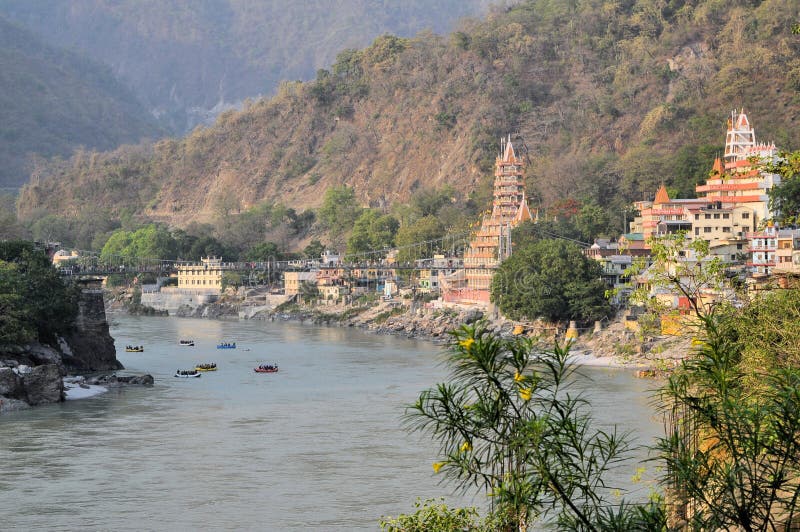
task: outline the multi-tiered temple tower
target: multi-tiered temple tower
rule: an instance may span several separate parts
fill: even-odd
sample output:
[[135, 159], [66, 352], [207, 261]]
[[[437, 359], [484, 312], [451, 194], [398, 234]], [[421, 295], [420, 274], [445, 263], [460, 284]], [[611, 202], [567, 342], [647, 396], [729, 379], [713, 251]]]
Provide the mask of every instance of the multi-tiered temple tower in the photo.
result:
[[759, 163], [777, 156], [777, 150], [774, 143], [757, 143], [754, 130], [743, 110], [739, 112], [733, 111], [728, 121], [724, 159], [724, 165], [718, 158], [714, 164], [711, 175], [705, 184], [696, 187], [697, 196], [709, 202], [720, 202], [746, 207], [752, 210], [760, 221], [773, 216], [769, 209], [768, 191], [780, 182], [779, 176], [761, 171], [753, 161]]
[[502, 154], [496, 158], [493, 202], [492, 211], [482, 219], [481, 226], [473, 238], [464, 256], [464, 272], [460, 283], [453, 283], [445, 298], [454, 301], [481, 303], [489, 303], [489, 294], [492, 278], [499, 264], [511, 254], [511, 229], [523, 221], [534, 219], [525, 199], [523, 172], [525, 164], [522, 158], [517, 157], [510, 139], [501, 142]]

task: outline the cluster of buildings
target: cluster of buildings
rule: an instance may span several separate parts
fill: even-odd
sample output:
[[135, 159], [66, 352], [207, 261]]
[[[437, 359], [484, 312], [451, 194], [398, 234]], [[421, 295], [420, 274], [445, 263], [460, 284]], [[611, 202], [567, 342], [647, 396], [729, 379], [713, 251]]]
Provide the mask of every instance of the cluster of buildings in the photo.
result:
[[778, 152], [774, 143], [757, 143], [754, 129], [743, 111], [733, 111], [728, 121], [724, 157], [716, 159], [705, 183], [696, 185], [697, 198], [687, 199], [670, 198], [664, 185], [657, 191], [653, 200], [636, 203], [639, 214], [630, 225], [630, 232], [622, 238], [643, 243], [639, 247], [646, 249], [648, 238], [684, 231], [687, 241], [703, 240], [708, 243], [710, 256], [719, 258], [725, 264], [742, 266], [745, 272], [755, 279], [795, 269], [793, 258], [800, 249], [797, 245], [800, 238], [800, 230], [779, 228], [770, 221], [776, 213], [772, 212], [769, 200], [769, 190], [780, 184], [780, 176], [766, 172], [758, 167], [764, 162], [778, 159]]
[[[683, 232], [687, 242], [702, 240], [707, 242], [711, 256], [755, 279], [763, 279], [775, 274], [800, 274], [800, 230], [776, 227], [770, 221], [776, 213], [772, 212], [768, 194], [780, 181], [780, 176], [766, 172], [761, 167], [764, 161], [776, 160], [778, 153], [775, 143], [759, 143], [744, 110], [732, 112], [728, 121], [724, 155], [714, 161], [707, 180], [697, 185], [695, 198], [672, 198], [663, 184], [651, 200], [634, 203], [637, 213], [627, 232], [616, 239], [598, 239], [584, 253], [601, 263], [604, 278], [611, 288], [628, 283], [629, 270], [637, 258], [650, 256], [650, 238]], [[501, 140], [501, 153], [496, 157], [492, 209], [483, 216], [462, 257], [438, 255], [416, 262], [411, 273], [402, 272], [391, 256], [379, 264], [348, 264], [329, 250], [318, 260], [286, 265], [283, 275], [285, 296], [337, 302], [368, 292], [380, 292], [386, 299], [398, 295], [401, 283], [411, 293], [437, 295], [446, 303], [488, 306], [493, 275], [501, 263], [512, 254], [511, 230], [522, 222], [538, 220], [538, 214], [527, 205], [523, 176], [526, 162], [516, 152], [510, 138]], [[221, 292], [223, 272], [239, 267], [216, 258], [205, 258], [199, 263], [177, 265], [177, 286], [171, 289], [176, 293], [212, 296]], [[60, 250], [53, 259], [56, 263], [76, 259], [73, 254]]]

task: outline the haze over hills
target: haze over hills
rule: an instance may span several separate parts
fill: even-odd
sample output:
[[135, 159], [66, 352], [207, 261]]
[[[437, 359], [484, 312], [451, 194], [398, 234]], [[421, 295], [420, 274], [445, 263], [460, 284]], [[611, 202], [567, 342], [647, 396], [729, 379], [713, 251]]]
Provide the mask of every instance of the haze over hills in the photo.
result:
[[138, 142], [141, 138], [162, 136], [163, 131], [128, 89], [116, 80], [109, 68], [79, 55], [46, 44], [30, 32], [0, 16], [0, 188], [15, 189], [30, 177], [33, 153], [44, 157], [61, 156], [68, 157], [79, 146], [103, 150], [111, 149], [123, 143]]
[[800, 131], [796, 126], [800, 110], [800, 36], [791, 34], [797, 3], [787, 0], [720, 2], [716, 0], [675, 1], [637, 0], [623, 4], [610, 0], [586, 0], [574, 3], [531, 0], [494, 12], [483, 20], [468, 22], [447, 37], [424, 34], [411, 39], [381, 37], [366, 49], [341, 53], [332, 67], [319, 72], [314, 82], [284, 84], [274, 98], [252, 102], [242, 112], [225, 112], [212, 127], [199, 129], [184, 138], [164, 140], [153, 146], [78, 157], [68, 162], [52, 164], [40, 181], [23, 189], [18, 212], [24, 218], [50, 212], [80, 220], [84, 204], [100, 205], [117, 219], [125, 213], [182, 226], [194, 221], [212, 221], [221, 211], [231, 216], [263, 204], [281, 203], [299, 210], [319, 206], [325, 189], [342, 183], [354, 187], [361, 203], [380, 208], [406, 201], [417, 191], [450, 185], [457, 189], [457, 206], [472, 190], [487, 191], [500, 137], [510, 132], [517, 147], [529, 158], [526, 177], [532, 205], [548, 215], [581, 205], [598, 206], [599, 226], [621, 232], [628, 202], [651, 196], [662, 181], [681, 196], [692, 196], [696, 182], [704, 180], [724, 144], [725, 122], [731, 110], [744, 106], [760, 140], [773, 141], [786, 149], [800, 148]]
[[483, 13], [491, 0], [417, 0], [389, 1], [361, 0], [288, 2], [284, 0], [195, 0], [188, 2], [169, 0], [153, 2], [97, 0], [38, 0], [0, 0], [0, 12], [37, 33], [53, 45], [71, 49], [111, 66], [115, 75], [133, 90], [146, 107], [175, 132], [183, 133], [224, 109], [249, 97], [273, 93], [280, 80], [312, 79], [316, 70], [331, 64], [340, 50], [365, 46], [378, 35], [388, 32], [409, 37], [426, 28], [439, 33], [449, 31], [460, 17]]

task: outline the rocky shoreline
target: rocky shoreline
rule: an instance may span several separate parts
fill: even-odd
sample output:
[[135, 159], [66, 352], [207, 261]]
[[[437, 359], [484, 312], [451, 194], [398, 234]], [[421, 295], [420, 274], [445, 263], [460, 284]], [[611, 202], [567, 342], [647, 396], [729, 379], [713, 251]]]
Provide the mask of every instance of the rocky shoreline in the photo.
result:
[[[564, 341], [565, 326], [558, 327], [545, 322], [523, 323], [491, 315], [475, 307], [461, 306], [443, 307], [406, 299], [374, 300], [358, 305], [310, 305], [286, 304], [275, 307], [265, 306], [262, 299], [226, 297], [217, 302], [179, 309], [175, 316], [211, 319], [293, 320], [302, 322], [360, 328], [378, 334], [388, 334], [424, 340], [439, 344], [447, 343], [448, 333], [462, 325], [483, 320], [489, 331], [506, 338], [521, 335], [536, 339], [546, 349], [556, 340]], [[691, 352], [689, 339], [677, 337], [659, 337], [643, 340], [635, 333], [625, 328], [624, 319], [603, 323], [600, 331], [584, 330], [572, 343], [575, 360], [581, 364], [629, 368], [635, 370], [643, 376], [659, 376], [668, 372]]]
[[[66, 397], [64, 378], [70, 375], [85, 374], [96, 374], [125, 369], [117, 359], [114, 339], [110, 336], [102, 292], [98, 290], [83, 290], [78, 302], [78, 315], [69, 333], [55, 338], [48, 344], [37, 342], [21, 345], [0, 345], [0, 413], [51, 403], [64, 401]], [[124, 382], [128, 377], [115, 377], [118, 382]], [[153, 378], [148, 376], [151, 384]]]

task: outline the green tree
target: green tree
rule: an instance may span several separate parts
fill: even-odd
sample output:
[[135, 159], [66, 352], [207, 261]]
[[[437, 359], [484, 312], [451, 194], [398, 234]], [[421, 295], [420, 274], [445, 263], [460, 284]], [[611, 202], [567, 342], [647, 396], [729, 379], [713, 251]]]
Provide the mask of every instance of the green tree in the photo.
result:
[[432, 256], [432, 253], [439, 252], [442, 243], [437, 241], [445, 235], [445, 229], [441, 222], [437, 217], [430, 215], [419, 219], [415, 222], [411, 224], [400, 228], [397, 233], [396, 240], [396, 244], [400, 249], [398, 257], [400, 261], [412, 261], [419, 258]]
[[[355, 222], [353, 230], [347, 243], [347, 254], [352, 256], [386, 249], [394, 245], [394, 241], [399, 225], [397, 219], [390, 215], [380, 215], [377, 211], [367, 208]], [[369, 258], [378, 258], [377, 254]]]
[[159, 259], [170, 260], [176, 258], [178, 247], [177, 243], [166, 227], [158, 224], [149, 224], [132, 232], [120, 229], [112, 233], [101, 251], [101, 259], [109, 260], [116, 256], [143, 259]]
[[17, 266], [13, 263], [0, 260], [0, 344], [23, 344], [36, 338], [36, 332], [32, 325], [32, 320], [23, 298], [22, 288], [25, 284], [25, 280], [18, 271]]
[[591, 321], [607, 316], [611, 313], [611, 307], [605, 296], [607, 287], [601, 277], [600, 267], [597, 262], [585, 257], [578, 246], [570, 242], [552, 239], [538, 241], [514, 251], [513, 255], [502, 263], [492, 282], [491, 297], [505, 315], [515, 319], [534, 319], [543, 317], [551, 321], [570, 320]]
[[435, 500], [429, 499], [424, 501], [417, 500], [414, 506], [418, 510], [411, 514], [402, 514], [395, 518], [391, 517], [383, 517], [380, 522], [381, 530], [388, 532], [419, 532], [464, 530], [475, 531], [487, 531], [494, 530], [490, 523], [482, 523], [478, 511], [474, 508], [450, 508], [442, 502], [437, 504]]
[[54, 341], [56, 335], [65, 333], [72, 327], [78, 310], [77, 306], [78, 292], [76, 287], [63, 281], [45, 253], [35, 248], [31, 242], [15, 241], [2, 241], [0, 245], [0, 263], [4, 265], [0, 271], [3, 275], [0, 284], [0, 299], [9, 312], [2, 324], [8, 328], [0, 332], [0, 336], [12, 339], [15, 335], [19, 339], [30, 338], [32, 330], [37, 340], [44, 342]]
[[318, 217], [322, 225], [329, 233], [334, 244], [341, 245], [343, 235], [351, 229], [362, 210], [357, 201], [354, 189], [346, 186], [335, 186], [328, 189], [324, 196], [322, 205], [319, 210]]
[[305, 257], [311, 259], [319, 259], [325, 250], [325, 248], [321, 241], [317, 239], [312, 239], [303, 251]]
[[586, 400], [568, 392], [572, 368], [567, 364], [568, 349], [557, 346], [543, 357], [527, 338], [502, 339], [488, 332], [482, 322], [475, 326], [463, 326], [451, 334], [448, 364], [452, 372], [449, 380], [421, 393], [416, 403], [408, 407], [406, 418], [409, 427], [430, 435], [439, 444], [441, 459], [432, 465], [434, 470], [463, 489], [477, 487], [485, 491], [492, 501], [492, 512], [498, 521], [498, 530], [525, 530], [537, 520], [553, 520], [561, 530], [658, 530], [663, 528], [664, 515], [658, 505], [632, 505], [612, 501], [603, 477], [610, 468], [621, 465], [629, 448], [625, 438], [615, 432], [593, 429]]
[[800, 221], [800, 150], [790, 153], [782, 152], [776, 162], [763, 163], [761, 168], [767, 172], [779, 174], [783, 181], [769, 191], [770, 201], [770, 208], [777, 213], [776, 220], [782, 224], [794, 224]]
[[242, 257], [245, 261], [266, 262], [284, 260], [284, 256], [279, 250], [277, 244], [270, 242], [262, 242], [246, 252]]
[[[692, 530], [732, 530], [759, 531], [791, 529], [797, 526], [800, 481], [800, 368], [763, 366], [746, 370], [740, 364], [751, 339], [737, 335], [739, 311], [718, 307], [700, 318], [703, 326], [700, 346], [669, 379], [661, 394], [664, 412], [669, 423], [666, 437], [660, 440], [658, 447], [666, 472], [663, 480], [676, 520], [686, 523]], [[770, 317], [760, 324], [769, 328], [774, 320]], [[748, 377], [758, 382], [758, 386], [747, 385]]]

